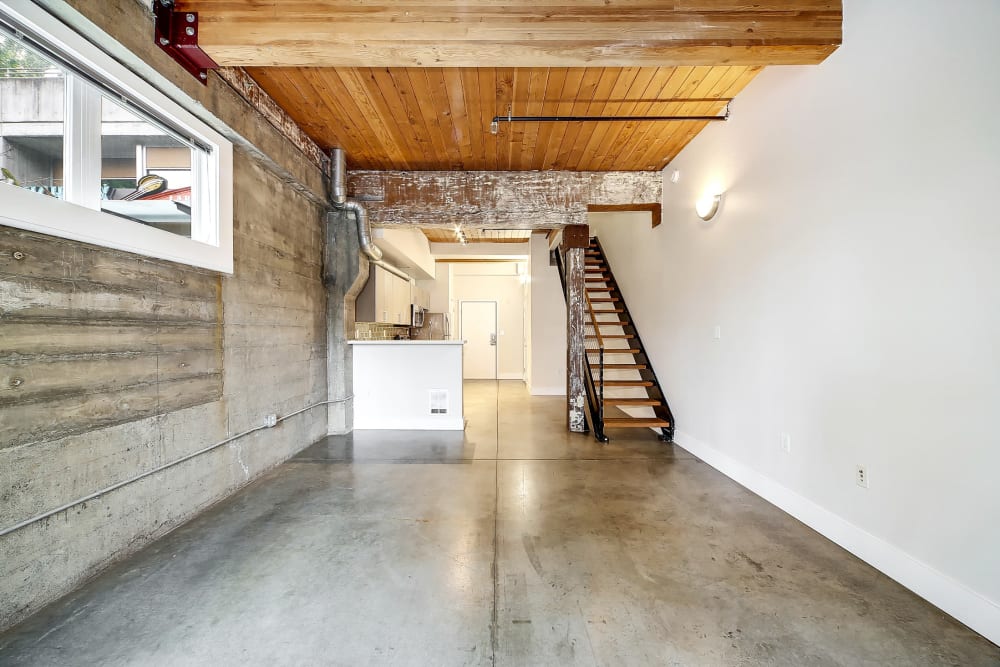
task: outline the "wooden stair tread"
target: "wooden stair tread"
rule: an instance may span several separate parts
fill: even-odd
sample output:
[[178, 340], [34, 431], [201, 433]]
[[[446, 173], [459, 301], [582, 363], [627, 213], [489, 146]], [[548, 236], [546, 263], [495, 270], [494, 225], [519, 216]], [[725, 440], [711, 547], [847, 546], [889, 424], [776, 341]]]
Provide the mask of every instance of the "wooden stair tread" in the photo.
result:
[[656, 418], [619, 418], [605, 418], [604, 423], [605, 427], [616, 427], [620, 428], [633, 427], [666, 427], [670, 425], [668, 421]]
[[[606, 370], [610, 369], [615, 370], [642, 370], [647, 368], [647, 364], [629, 364], [605, 363], [604, 367]], [[591, 368], [600, 368], [600, 363], [590, 363]]]
[[624, 398], [604, 397], [604, 405], [647, 406], [653, 407], [662, 405], [662, 402], [656, 399], [646, 398]]
[[[653, 386], [652, 381], [638, 380], [605, 380], [603, 384], [606, 387], [648, 387]], [[595, 384], [601, 384], [601, 380], [595, 380]]]
[[[630, 334], [603, 334], [601, 338], [610, 339], [630, 339], [634, 338], [634, 335]], [[586, 335], [585, 338], [595, 339], [598, 337], [595, 335]]]
[[596, 309], [592, 311], [595, 314], [617, 314], [624, 313], [624, 309]]
[[594, 298], [590, 299], [591, 303], [616, 303], [621, 302], [621, 299], [616, 297], [609, 298]]
[[591, 292], [612, 292], [617, 288], [611, 287], [586, 287], [586, 291]]
[[[636, 348], [607, 348], [603, 351], [607, 354], [638, 354], [642, 351]], [[586, 351], [589, 354], [598, 354], [601, 350], [598, 348], [587, 348]]]
[[[624, 326], [629, 324], [628, 321], [597, 321], [596, 324], [604, 326]], [[585, 324], [588, 325], [592, 325], [596, 323], [588, 320]]]

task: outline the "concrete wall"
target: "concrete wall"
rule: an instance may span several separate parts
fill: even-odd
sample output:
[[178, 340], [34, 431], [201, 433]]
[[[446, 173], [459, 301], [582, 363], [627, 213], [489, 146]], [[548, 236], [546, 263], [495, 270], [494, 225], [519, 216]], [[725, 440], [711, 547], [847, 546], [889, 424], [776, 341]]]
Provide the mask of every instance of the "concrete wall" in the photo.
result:
[[[204, 110], [239, 129], [242, 139], [234, 157], [234, 274], [229, 276], [0, 227], [0, 465], [0, 530], [260, 425], [268, 412], [283, 416], [327, 399], [326, 295], [322, 273], [323, 232], [317, 171], [302, 163], [301, 155], [215, 78]], [[0, 537], [0, 628], [11, 625], [66, 592], [112, 562], [145, 545], [327, 433], [327, 408], [321, 405], [264, 430]], [[132, 33], [152, 34], [149, 18], [133, 0], [79, 4], [92, 18], [134, 40]], [[158, 54], [141, 53], [156, 62]]]
[[[677, 442], [827, 535], [996, 642], [1000, 640], [1000, 502], [996, 477], [1000, 462], [995, 423], [1000, 390], [997, 342], [1000, 338], [1000, 230], [991, 193], [1000, 178], [1000, 135], [990, 114], [954, 112], [995, 108], [1000, 102], [995, 70], [1000, 48], [992, 33], [1000, 21], [1000, 5], [984, 0], [948, 5], [933, 2], [873, 3], [847, 1], [844, 46], [819, 68], [769, 68], [735, 102], [731, 121], [706, 128], [668, 168], [680, 170], [680, 181], [664, 185], [663, 225], [653, 230], [639, 223], [597, 229], [678, 421]], [[696, 199], [712, 188], [727, 191], [719, 218], [704, 224], [693, 214]], [[858, 464], [867, 468], [868, 489], [854, 481]], [[781, 433], [790, 435], [789, 452], [781, 444]]]
[[[66, 79], [61, 76], [50, 78], [10, 78], [0, 79], [0, 124], [33, 123], [62, 123], [65, 111], [64, 98]], [[49, 132], [41, 132], [42, 137]]]

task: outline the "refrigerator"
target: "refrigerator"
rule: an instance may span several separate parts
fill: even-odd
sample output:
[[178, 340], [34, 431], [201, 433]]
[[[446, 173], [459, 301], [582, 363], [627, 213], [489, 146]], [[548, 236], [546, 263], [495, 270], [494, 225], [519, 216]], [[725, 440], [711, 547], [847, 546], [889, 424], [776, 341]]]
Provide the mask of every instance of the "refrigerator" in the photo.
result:
[[450, 338], [450, 322], [448, 313], [436, 313], [428, 312], [424, 314], [424, 322], [422, 327], [411, 329], [411, 339], [416, 340], [446, 340]]

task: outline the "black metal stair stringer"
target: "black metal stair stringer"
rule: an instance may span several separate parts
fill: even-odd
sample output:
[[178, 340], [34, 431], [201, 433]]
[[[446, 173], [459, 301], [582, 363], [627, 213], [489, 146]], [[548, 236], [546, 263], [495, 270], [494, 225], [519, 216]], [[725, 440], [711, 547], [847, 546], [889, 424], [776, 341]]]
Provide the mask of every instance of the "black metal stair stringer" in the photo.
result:
[[640, 351], [634, 355], [635, 363], [645, 365], [646, 368], [637, 370], [643, 380], [653, 383], [651, 387], [646, 388], [648, 396], [652, 399], [659, 401], [660, 405], [652, 406], [656, 417], [667, 422], [668, 426], [659, 428], [661, 432], [660, 439], [672, 443], [675, 432], [675, 422], [673, 414], [651, 363], [633, 319], [628, 309], [627, 303], [616, 281], [606, 254], [597, 237], [592, 237], [591, 242], [596, 248], [599, 253], [599, 258], [604, 264], [606, 283], [611, 290], [608, 294], [613, 298], [617, 298], [618, 302], [614, 306], [623, 310], [617, 317], [627, 323], [621, 327], [625, 333], [634, 336], [628, 340], [630, 348], [634, 348]]

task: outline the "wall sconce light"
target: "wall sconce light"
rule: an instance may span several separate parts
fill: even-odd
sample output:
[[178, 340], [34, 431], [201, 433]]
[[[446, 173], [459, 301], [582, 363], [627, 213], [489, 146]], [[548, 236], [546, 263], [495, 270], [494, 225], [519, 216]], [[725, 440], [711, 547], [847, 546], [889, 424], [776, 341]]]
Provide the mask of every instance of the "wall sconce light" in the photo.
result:
[[706, 194], [696, 202], [695, 208], [699, 217], [706, 222], [711, 220], [718, 214], [722, 199], [722, 194], [716, 194], [712, 195]]

